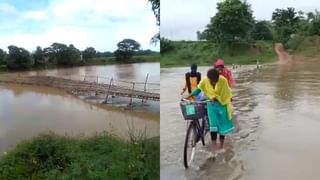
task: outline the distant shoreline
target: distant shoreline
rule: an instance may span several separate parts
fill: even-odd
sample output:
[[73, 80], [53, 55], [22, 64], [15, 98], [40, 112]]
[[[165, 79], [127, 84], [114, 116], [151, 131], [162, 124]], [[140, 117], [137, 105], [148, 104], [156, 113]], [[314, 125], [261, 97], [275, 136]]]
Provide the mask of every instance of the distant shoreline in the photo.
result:
[[144, 63], [154, 63], [159, 62], [160, 64], [160, 54], [158, 55], [149, 55], [133, 56], [132, 59], [126, 62], [119, 62], [114, 58], [116, 57], [103, 57], [93, 58], [89, 60], [89, 61], [79, 65], [70, 66], [56, 65], [50, 65], [43, 67], [36, 67], [29, 69], [20, 69], [10, 70], [5, 66], [7, 65], [0, 65], [0, 72], [20, 72], [38, 70], [55, 69], [66, 68], [79, 67], [86, 66], [105, 65], [110, 65], [125, 64]]

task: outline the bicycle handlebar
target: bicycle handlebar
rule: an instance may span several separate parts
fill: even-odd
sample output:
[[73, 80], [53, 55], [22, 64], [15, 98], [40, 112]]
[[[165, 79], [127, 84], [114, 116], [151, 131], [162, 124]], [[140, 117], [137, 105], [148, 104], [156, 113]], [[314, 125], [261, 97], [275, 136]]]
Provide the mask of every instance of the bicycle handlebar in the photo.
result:
[[210, 100], [203, 100], [199, 102], [200, 101], [194, 102], [189, 100], [185, 98], [183, 98], [182, 97], [181, 102], [194, 103], [200, 104], [204, 104], [208, 102], [210, 102]]

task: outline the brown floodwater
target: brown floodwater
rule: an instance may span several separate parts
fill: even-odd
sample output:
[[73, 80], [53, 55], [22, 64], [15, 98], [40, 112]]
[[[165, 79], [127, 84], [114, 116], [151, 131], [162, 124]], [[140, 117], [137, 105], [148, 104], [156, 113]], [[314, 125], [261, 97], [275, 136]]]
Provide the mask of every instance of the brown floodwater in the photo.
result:
[[26, 74], [31, 75], [43, 75], [61, 77], [66, 77], [70, 76], [74, 77], [79, 76], [100, 76], [104, 77], [113, 78], [116, 80], [132, 81], [139, 82], [144, 82], [147, 74], [149, 74], [148, 81], [154, 83], [159, 83], [160, 79], [160, 62], [155, 62], [153, 63], [144, 63], [122, 64], [111, 65], [93, 66], [87, 66], [68, 68], [50, 69], [46, 70], [30, 71], [26, 72]]
[[[222, 180], [229, 179], [258, 180], [281, 179], [285, 180], [300, 179], [318, 179], [320, 172], [317, 168], [320, 164], [320, 157], [318, 153], [320, 149], [320, 142], [318, 138], [320, 134], [320, 118], [318, 114], [320, 105], [320, 63], [311, 63], [284, 65], [268, 65], [258, 70], [253, 66], [243, 66], [233, 72], [238, 85], [234, 90], [234, 114], [239, 124], [238, 131], [226, 139], [226, 153], [219, 156], [214, 160], [208, 158], [210, 150], [209, 146], [204, 147], [199, 143], [195, 160], [191, 167], [186, 171], [183, 165], [183, 147], [187, 124], [182, 118], [179, 106], [180, 92], [183, 84], [184, 74], [189, 68], [161, 69], [161, 120], [160, 124], [161, 144], [161, 179], [199, 179]], [[207, 67], [201, 67], [200, 71], [205, 75]], [[210, 142], [208, 135], [206, 142]]]
[[[59, 134], [78, 135], [92, 135], [98, 132], [104, 131], [124, 139], [128, 138], [129, 132], [135, 132], [137, 135], [142, 133], [149, 137], [159, 136], [159, 103], [147, 102], [141, 111], [132, 111], [106, 105], [83, 100], [58, 89], [45, 87], [7, 84], [0, 84], [0, 153], [8, 150], [22, 140], [27, 139], [40, 133], [51, 131]], [[23, 73], [59, 76], [70, 75], [84, 75], [87, 73], [102, 76], [112, 76], [117, 79], [132, 81], [144, 81], [146, 73], [149, 73], [149, 80], [158, 83], [160, 78], [160, 70], [159, 63], [142, 63], [142, 64], [102, 66], [78, 67], [66, 69], [56, 69], [28, 72]]]

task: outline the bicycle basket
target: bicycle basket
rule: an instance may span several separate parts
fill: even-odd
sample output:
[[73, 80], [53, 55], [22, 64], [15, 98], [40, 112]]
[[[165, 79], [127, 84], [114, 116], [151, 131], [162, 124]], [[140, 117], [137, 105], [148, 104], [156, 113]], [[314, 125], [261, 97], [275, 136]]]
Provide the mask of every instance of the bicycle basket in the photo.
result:
[[204, 117], [206, 112], [205, 109], [205, 104], [201, 103], [194, 103], [180, 102], [180, 107], [185, 120], [192, 120], [199, 119]]

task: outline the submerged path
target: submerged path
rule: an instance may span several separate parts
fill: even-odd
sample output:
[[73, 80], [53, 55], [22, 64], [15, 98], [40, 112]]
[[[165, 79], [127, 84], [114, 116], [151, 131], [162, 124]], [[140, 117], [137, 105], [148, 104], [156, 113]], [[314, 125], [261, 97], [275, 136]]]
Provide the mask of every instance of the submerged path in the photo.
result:
[[115, 96], [135, 98], [144, 100], [159, 101], [160, 99], [160, 94], [152, 91], [159, 89], [160, 85], [159, 83], [153, 83], [131, 82], [121, 81], [117, 80], [109, 79], [105, 77], [79, 76], [75, 79], [75, 78], [68, 77], [64, 78], [51, 76], [24, 76], [17, 74], [0, 75], [0, 82], [6, 83], [21, 84], [33, 85], [44, 86], [52, 87], [62, 89], [72, 94], [77, 95], [82, 95], [95, 94], [95, 96], [101, 95], [105, 95], [106, 99], [110, 96]]

